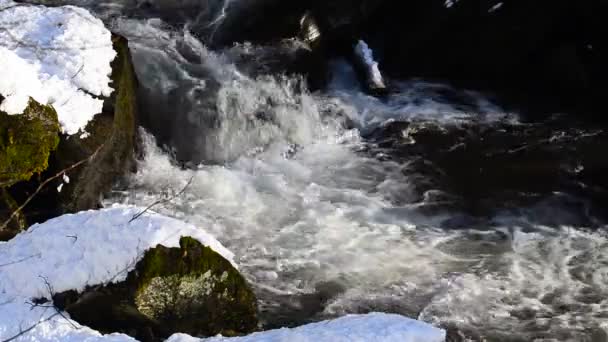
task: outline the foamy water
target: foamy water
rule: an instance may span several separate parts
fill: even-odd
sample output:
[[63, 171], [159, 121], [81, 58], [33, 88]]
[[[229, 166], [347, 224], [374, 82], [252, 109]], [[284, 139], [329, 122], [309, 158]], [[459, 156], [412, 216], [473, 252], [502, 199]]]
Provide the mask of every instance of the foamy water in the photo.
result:
[[[167, 148], [161, 149], [151, 134], [143, 132], [145, 154], [126, 189], [120, 189], [104, 202], [108, 205], [118, 202], [145, 206], [178, 192], [193, 179], [183, 195], [154, 209], [164, 214], [182, 219], [212, 233], [234, 253], [243, 273], [256, 289], [262, 310], [261, 317], [268, 325], [291, 324], [354, 312], [379, 311], [397, 312], [441, 325], [456, 326], [470, 336], [483, 335], [493, 340], [540, 341], [608, 341], [608, 239], [600, 228], [570, 225], [567, 211], [549, 202], [515, 212], [496, 213], [493, 217], [452, 225], [463, 214], [444, 210], [428, 215], [412, 188], [417, 180], [403, 174], [405, 165], [372, 153], [364, 136], [371, 130], [394, 120], [430, 120], [445, 126], [464, 122], [517, 120], [479, 94], [423, 81], [391, 82], [392, 92], [382, 100], [363, 94], [351, 67], [343, 61], [332, 61], [332, 81], [326, 91], [310, 94], [301, 79], [282, 76], [249, 77], [246, 65], [234, 66], [240, 55], [264, 55], [265, 48], [242, 45], [223, 51], [211, 51], [186, 29], [175, 29], [158, 19], [128, 19], [120, 16], [126, 4], [115, 1], [95, 5], [114, 29], [128, 37], [141, 83], [147, 126]], [[210, 26], [218, 31], [230, 8], [228, 2], [213, 2], [217, 10], [204, 15]], [[190, 159], [202, 163], [183, 168], [177, 165]], [[264, 57], [251, 63], [264, 63]]]

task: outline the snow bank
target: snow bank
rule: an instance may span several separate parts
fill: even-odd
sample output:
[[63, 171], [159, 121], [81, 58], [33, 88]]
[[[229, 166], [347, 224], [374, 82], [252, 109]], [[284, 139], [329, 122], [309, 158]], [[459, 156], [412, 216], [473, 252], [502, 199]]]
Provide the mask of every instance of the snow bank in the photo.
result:
[[311, 324], [292, 329], [282, 329], [257, 333], [245, 337], [227, 338], [219, 337], [204, 339], [198, 339], [182, 334], [173, 335], [167, 342], [286, 342], [290, 341], [305, 342], [368, 342], [372, 341], [393, 342], [445, 342], [445, 331], [421, 322], [397, 315], [377, 313], [365, 315], [350, 315], [335, 320]]
[[6, 98], [0, 106], [0, 110], [13, 114], [21, 114], [26, 107], [30, 96], [41, 104], [50, 104], [57, 110], [64, 133], [73, 134], [86, 125], [94, 115], [101, 112], [103, 101], [97, 96], [109, 96], [113, 90], [110, 86], [111, 62], [117, 54], [112, 48], [111, 33], [104, 26], [102, 21], [92, 16], [87, 10], [71, 6], [59, 7], [48, 7], [19, 4], [6, 0], [0, 0], [0, 94]]
[[[77, 329], [63, 318], [51, 307], [33, 307], [28, 303], [34, 298], [49, 297], [49, 290], [45, 281], [52, 286], [54, 292], [61, 292], [71, 289], [82, 290], [88, 285], [122, 281], [143, 255], [144, 251], [159, 244], [169, 247], [178, 247], [180, 236], [190, 236], [212, 248], [234, 264], [233, 255], [215, 239], [204, 231], [186, 223], [156, 214], [146, 214], [129, 224], [132, 217], [144, 209], [133, 207], [118, 207], [63, 216], [32, 227], [7, 243], [0, 243], [0, 341], [5, 340], [34, 325], [38, 322], [45, 321], [27, 334], [27, 340], [44, 341], [87, 341], [102, 337], [99, 333], [87, 328]], [[107, 337], [112, 341], [132, 341], [131, 337], [116, 334]]]

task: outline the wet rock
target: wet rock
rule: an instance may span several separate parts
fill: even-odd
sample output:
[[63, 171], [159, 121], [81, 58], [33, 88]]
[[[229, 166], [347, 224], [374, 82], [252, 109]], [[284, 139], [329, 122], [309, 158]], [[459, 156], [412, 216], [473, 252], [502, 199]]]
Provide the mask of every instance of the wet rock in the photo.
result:
[[231, 264], [211, 249], [191, 238], [183, 237], [180, 241], [180, 248], [168, 248], [160, 245], [145, 252], [143, 258], [128, 275], [124, 282], [90, 287], [81, 293], [70, 291], [57, 294], [53, 298], [55, 305], [69, 313], [71, 318], [85, 325], [105, 333], [123, 332], [143, 341], [161, 341], [174, 333], [180, 332], [202, 337], [220, 334], [227, 336], [241, 335], [255, 331], [258, 325], [256, 299], [251, 289], [245, 280]]

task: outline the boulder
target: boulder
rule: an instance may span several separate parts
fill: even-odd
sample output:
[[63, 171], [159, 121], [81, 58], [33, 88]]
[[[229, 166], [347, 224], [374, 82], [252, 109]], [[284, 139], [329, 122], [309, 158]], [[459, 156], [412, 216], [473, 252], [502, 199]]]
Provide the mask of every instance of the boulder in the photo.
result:
[[51, 106], [44, 106], [30, 99], [29, 105], [22, 115], [9, 115], [0, 111], [0, 240], [11, 238], [13, 232], [25, 229], [27, 224], [24, 215], [19, 213], [9, 220], [10, 216], [19, 206], [7, 188], [16, 183], [30, 180], [33, 176], [41, 173], [47, 169], [49, 156], [58, 146], [60, 129], [57, 114]]
[[255, 331], [258, 327], [256, 298], [248, 284], [232, 264], [210, 248], [192, 238], [181, 237], [179, 248], [170, 248], [160, 245], [145, 252], [143, 257], [129, 274], [124, 282], [102, 286], [91, 286], [82, 292], [68, 291], [57, 294], [52, 298], [57, 307], [68, 312], [71, 318], [82, 324], [104, 333], [123, 332], [143, 341], [162, 341], [174, 333], [179, 332], [201, 337], [221, 334], [225, 336], [241, 335]]
[[29, 105], [22, 115], [8, 115], [0, 110], [0, 187], [7, 187], [21, 181], [28, 181], [34, 174], [38, 174], [47, 169], [49, 156], [58, 147], [60, 129], [57, 114], [52, 107], [42, 105], [30, 98]]
[[61, 134], [56, 112], [49, 106], [43, 106], [32, 101], [23, 115], [7, 115], [0, 112], [0, 185], [4, 204], [0, 203], [0, 228], [17, 206], [30, 198], [44, 181], [57, 175], [62, 174], [46, 185], [33, 197], [20, 216], [20, 224], [11, 223], [12, 233], [4, 232], [0, 238], [5, 240], [34, 222], [41, 222], [64, 213], [70, 213], [99, 207], [101, 198], [134, 164], [137, 112], [137, 82], [126, 38], [113, 35], [113, 45], [118, 54], [112, 64], [112, 85], [115, 90], [111, 96], [105, 99], [103, 111], [95, 116], [83, 130], [87, 133], [71, 135]]

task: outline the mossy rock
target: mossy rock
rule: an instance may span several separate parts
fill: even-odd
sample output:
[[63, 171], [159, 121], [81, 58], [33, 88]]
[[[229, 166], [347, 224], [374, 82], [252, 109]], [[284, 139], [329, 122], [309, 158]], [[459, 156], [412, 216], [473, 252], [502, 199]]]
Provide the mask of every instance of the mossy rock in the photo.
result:
[[56, 111], [50, 106], [44, 106], [31, 99], [23, 114], [11, 115], [0, 111], [0, 187], [6, 187], [21, 181], [27, 181], [35, 174], [41, 173], [47, 169], [49, 156], [58, 146], [60, 128]]
[[147, 251], [124, 282], [100, 287], [92, 287], [79, 294], [74, 291], [70, 291], [54, 296], [55, 304], [69, 313], [71, 317], [80, 323], [106, 333], [120, 332], [128, 334], [142, 341], [160, 341], [175, 333], [180, 332], [202, 337], [220, 334], [227, 336], [246, 334], [254, 331], [258, 328], [256, 298], [246, 281], [230, 262], [208, 247], [191, 238], [181, 237], [179, 248], [168, 248], [160, 245]]
[[51, 169], [56, 170], [61, 170], [89, 157], [93, 156], [83, 167], [69, 173], [70, 183], [65, 185], [59, 196], [60, 213], [69, 213], [98, 208], [103, 194], [109, 191], [112, 187], [134, 164], [134, 158], [137, 114], [138, 108], [136, 95], [138, 83], [132, 62], [127, 40], [115, 34], [112, 39], [117, 56], [112, 63], [111, 85], [114, 89], [112, 96], [105, 99], [103, 112], [95, 116], [84, 129], [86, 135], [63, 136], [58, 148], [51, 161]]
[[[46, 221], [51, 218], [64, 214], [99, 208], [101, 198], [135, 166], [134, 162], [138, 107], [137, 94], [138, 83], [132, 62], [127, 40], [121, 36], [113, 35], [112, 40], [117, 55], [112, 64], [111, 85], [114, 90], [110, 97], [105, 98], [102, 112], [94, 116], [84, 129], [85, 134], [79, 133], [72, 135], [57, 134], [57, 127], [51, 144], [54, 150], [50, 152], [45, 149], [38, 166], [27, 173], [21, 172], [22, 177], [7, 190], [17, 203], [23, 203], [37, 189], [41, 182], [67, 169], [66, 173], [70, 181], [62, 185], [61, 192], [57, 191], [63, 177], [58, 178], [44, 187], [26, 207], [24, 213], [29, 224]], [[30, 179], [29, 174], [44, 171], [40, 176]], [[0, 129], [6, 119], [0, 115]], [[9, 164], [3, 162], [0, 155], [0, 168]], [[86, 161], [76, 168], [70, 167], [82, 161]], [[19, 152], [18, 156], [27, 156], [27, 152]], [[29, 122], [31, 129], [37, 127]], [[8, 139], [0, 133], [3, 141]], [[3, 210], [0, 206], [0, 217]]]

